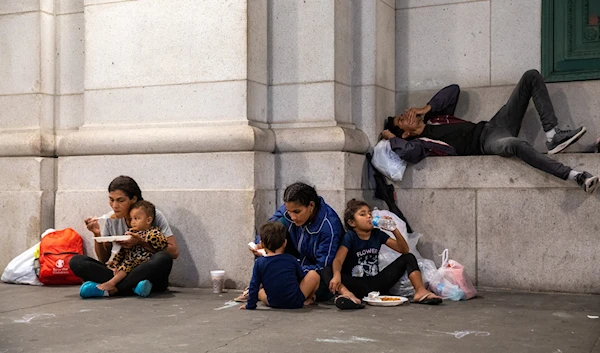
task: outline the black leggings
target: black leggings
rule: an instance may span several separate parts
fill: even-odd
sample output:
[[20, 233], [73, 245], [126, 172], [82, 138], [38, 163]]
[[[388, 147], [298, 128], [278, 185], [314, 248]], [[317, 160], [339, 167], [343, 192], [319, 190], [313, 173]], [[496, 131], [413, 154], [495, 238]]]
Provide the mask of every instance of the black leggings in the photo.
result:
[[[170, 254], [165, 251], [160, 251], [156, 253], [147, 261], [134, 268], [121, 282], [116, 285], [119, 295], [125, 296], [133, 294], [133, 290], [141, 280], [149, 280], [153, 285], [152, 292], [162, 292], [166, 290], [168, 286], [168, 278], [171, 271], [173, 260]], [[98, 283], [103, 283], [109, 281], [113, 276], [113, 271], [108, 268], [101, 262], [84, 255], [76, 255], [70, 261], [70, 267], [74, 274], [86, 281], [90, 281]]]
[[[342, 273], [342, 284], [358, 298], [361, 299], [366, 296], [372, 291], [377, 291], [385, 295], [392, 286], [398, 282], [405, 272], [409, 275], [414, 271], [420, 271], [417, 260], [413, 254], [409, 253], [401, 256], [389, 265], [376, 276], [368, 277], [355, 277]], [[333, 277], [332, 267], [326, 267], [322, 273], [323, 280], [328, 284]]]

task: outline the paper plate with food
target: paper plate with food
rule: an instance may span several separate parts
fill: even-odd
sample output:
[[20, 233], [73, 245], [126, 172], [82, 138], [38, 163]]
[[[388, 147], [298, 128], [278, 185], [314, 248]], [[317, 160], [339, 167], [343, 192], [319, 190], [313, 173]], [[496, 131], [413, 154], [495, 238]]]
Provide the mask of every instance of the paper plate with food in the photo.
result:
[[367, 303], [371, 305], [378, 306], [397, 306], [402, 304], [408, 301], [408, 298], [400, 296], [382, 295], [378, 292], [370, 292], [366, 298], [365, 296], [362, 300]]

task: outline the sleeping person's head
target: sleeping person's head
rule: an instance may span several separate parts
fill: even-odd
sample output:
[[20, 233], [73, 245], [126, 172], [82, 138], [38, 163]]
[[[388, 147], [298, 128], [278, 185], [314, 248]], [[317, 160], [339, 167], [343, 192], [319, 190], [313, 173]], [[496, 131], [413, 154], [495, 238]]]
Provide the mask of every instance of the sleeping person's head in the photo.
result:
[[387, 118], [384, 124], [384, 130], [387, 130], [394, 134], [396, 137], [400, 137], [406, 139], [414, 138], [420, 135], [417, 132], [417, 130], [422, 123], [423, 117], [418, 115], [415, 120], [411, 123], [408, 118], [406, 113], [396, 116], [392, 116]]

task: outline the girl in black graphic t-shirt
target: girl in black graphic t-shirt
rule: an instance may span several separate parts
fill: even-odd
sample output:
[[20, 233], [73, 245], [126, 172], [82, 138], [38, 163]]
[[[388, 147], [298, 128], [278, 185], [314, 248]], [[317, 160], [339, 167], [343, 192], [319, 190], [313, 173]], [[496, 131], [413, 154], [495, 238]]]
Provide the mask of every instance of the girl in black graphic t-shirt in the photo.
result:
[[[385, 293], [407, 272], [410, 280], [415, 289], [414, 301], [423, 304], [438, 304], [443, 301], [424, 287], [421, 274], [415, 256], [409, 253], [409, 247], [397, 228], [392, 231], [397, 240], [392, 239], [382, 231], [373, 227], [371, 210], [368, 204], [354, 199], [348, 202], [344, 215], [344, 220], [347, 231], [338, 250], [331, 270], [323, 272], [323, 279], [329, 282], [330, 291], [359, 304], [359, 298], [365, 297], [369, 292], [374, 291]], [[383, 244], [398, 252], [403, 254], [383, 270], [379, 271], [378, 252]]]

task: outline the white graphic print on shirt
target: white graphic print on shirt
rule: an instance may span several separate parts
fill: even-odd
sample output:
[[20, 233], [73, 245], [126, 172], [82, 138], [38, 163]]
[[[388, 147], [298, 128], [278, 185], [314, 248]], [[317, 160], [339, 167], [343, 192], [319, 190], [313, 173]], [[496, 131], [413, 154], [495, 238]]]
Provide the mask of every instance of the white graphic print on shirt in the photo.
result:
[[352, 268], [352, 277], [370, 277], [375, 276], [379, 273], [378, 262], [378, 255], [379, 249], [375, 248], [369, 248], [356, 252], [357, 261], [357, 265]]

